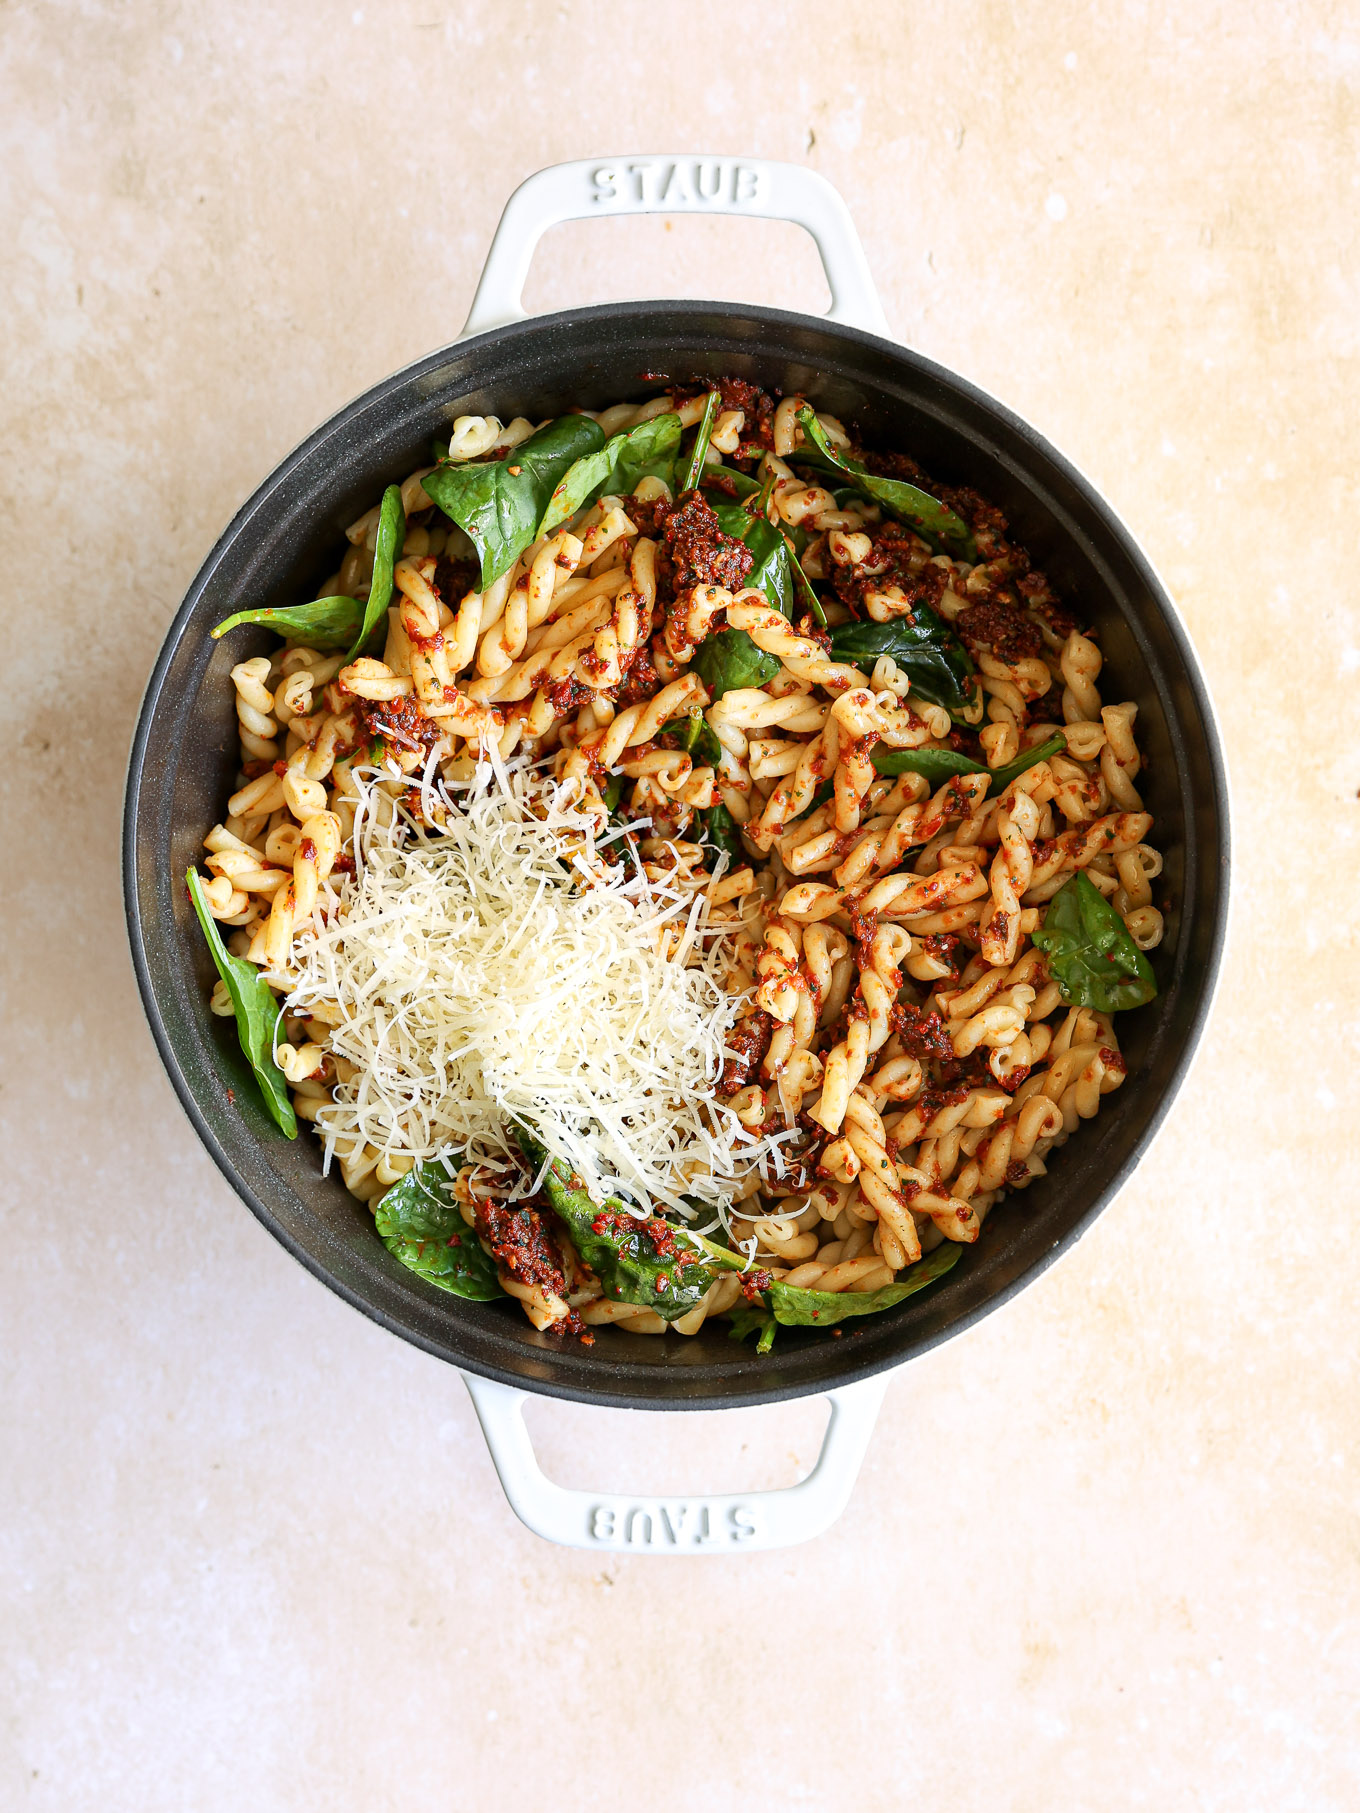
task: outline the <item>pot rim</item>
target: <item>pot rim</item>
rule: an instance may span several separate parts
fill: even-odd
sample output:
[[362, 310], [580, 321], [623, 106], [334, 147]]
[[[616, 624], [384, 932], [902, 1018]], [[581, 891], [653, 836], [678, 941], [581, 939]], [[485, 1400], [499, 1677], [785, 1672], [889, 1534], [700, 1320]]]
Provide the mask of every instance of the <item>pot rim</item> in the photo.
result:
[[[524, 318], [454, 341], [411, 362], [359, 393], [322, 422], [275, 465], [231, 518], [200, 566], [168, 628], [144, 691], [131, 744], [122, 829], [122, 875], [125, 914], [140, 1003], [164, 1067], [195, 1133], [235, 1192], [273, 1237], [319, 1281], [378, 1325], [450, 1365], [513, 1388], [563, 1400], [618, 1408], [656, 1411], [737, 1409], [817, 1395], [895, 1370], [966, 1331], [1032, 1284], [1081, 1239], [1136, 1171], [1163, 1124], [1197, 1057], [1220, 983], [1231, 892], [1231, 835], [1228, 781], [1217, 717], [1193, 642], [1159, 574], [1123, 518], [1088, 477], [1024, 417], [959, 373], [900, 343], [826, 317], [754, 304], [662, 298], [607, 303]], [[396, 391], [437, 373], [448, 360], [488, 347], [541, 336], [560, 325], [638, 319], [662, 310], [671, 316], [719, 317], [815, 331], [892, 358], [998, 419], [1077, 490], [1111, 528], [1155, 603], [1184, 666], [1213, 781], [1217, 847], [1205, 851], [1206, 864], [1216, 856], [1220, 879], [1213, 904], [1209, 960], [1200, 973], [1199, 992], [1171, 1076], [1124, 1159], [1082, 1214], [1021, 1272], [985, 1299], [919, 1339], [910, 1354], [856, 1359], [851, 1351], [833, 1379], [734, 1388], [720, 1397], [649, 1398], [646, 1393], [610, 1390], [606, 1365], [597, 1386], [537, 1378], [475, 1358], [451, 1357], [439, 1343], [353, 1288], [289, 1232], [274, 1212], [237, 1171], [191, 1091], [157, 1002], [137, 901], [137, 846], [141, 800], [153, 716], [174, 655], [215, 571], [257, 512], [302, 463]]]

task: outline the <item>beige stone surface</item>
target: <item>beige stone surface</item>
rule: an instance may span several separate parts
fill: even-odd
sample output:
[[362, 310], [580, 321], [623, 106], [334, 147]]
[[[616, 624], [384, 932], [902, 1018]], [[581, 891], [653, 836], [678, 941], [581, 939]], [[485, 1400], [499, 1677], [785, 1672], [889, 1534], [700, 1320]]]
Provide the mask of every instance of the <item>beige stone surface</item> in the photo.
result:
[[[1357, 1376], [1357, 606], [1360, 20], [1344, 3], [1169, 0], [776, 5], [142, 0], [38, 5], [0, 4], [3, 574], [11, 680], [5, 688], [3, 1413], [0, 1806], [63, 1809], [514, 1809], [555, 1806], [1039, 1809], [1353, 1809], [1360, 1805], [1360, 1380]], [[1238, 876], [1232, 946], [1209, 1043], [1151, 1158], [1077, 1251], [1003, 1313], [895, 1378], [860, 1487], [839, 1526], [807, 1550], [720, 1561], [599, 1558], [544, 1546], [508, 1513], [458, 1378], [357, 1316], [303, 1272], [241, 1208], [182, 1120], [140, 1020], [121, 928], [117, 836], [125, 756], [140, 690], [172, 611], [222, 523], [289, 446], [353, 392], [457, 332], [503, 198], [531, 169], [569, 156], [661, 146], [803, 159], [841, 186], [859, 223], [895, 333], [1006, 398], [1110, 494], [1170, 580], [1221, 710], [1236, 795]], [[543, 308], [631, 293], [725, 294], [797, 305], [824, 292], [797, 231], [678, 221], [560, 228], [539, 255], [529, 294]], [[771, 1414], [660, 1419], [539, 1406], [533, 1420], [549, 1465], [580, 1483], [710, 1487], [788, 1478], [816, 1447], [820, 1413], [809, 1403]]]

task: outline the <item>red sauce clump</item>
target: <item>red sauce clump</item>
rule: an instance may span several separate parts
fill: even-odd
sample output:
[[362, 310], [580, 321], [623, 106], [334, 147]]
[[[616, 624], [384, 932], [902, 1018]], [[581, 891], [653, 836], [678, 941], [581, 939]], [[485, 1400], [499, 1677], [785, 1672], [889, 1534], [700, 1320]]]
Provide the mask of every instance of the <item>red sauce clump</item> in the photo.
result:
[[907, 1003], [897, 1003], [890, 1009], [890, 1025], [900, 1039], [905, 1053], [920, 1060], [935, 1058], [947, 1063], [954, 1061], [955, 1054], [946, 1023], [939, 1013], [911, 1006]]
[[[475, 1203], [476, 1227], [498, 1264], [517, 1282], [566, 1298], [567, 1286], [561, 1259], [543, 1211], [525, 1203], [509, 1204], [481, 1197]], [[573, 1308], [565, 1318], [551, 1326], [555, 1329], [593, 1340]]]
[[753, 1079], [768, 1050], [772, 1035], [772, 1017], [764, 1009], [756, 1012], [733, 1027], [726, 1040], [728, 1050], [718, 1087], [719, 1094], [729, 1096], [747, 1086]]
[[712, 585], [735, 591], [741, 588], [755, 561], [751, 552], [741, 541], [722, 532], [711, 504], [698, 491], [687, 493], [666, 518], [662, 533], [670, 568], [671, 583], [677, 598], [699, 585]]
[[923, 952], [938, 962], [947, 965], [950, 972], [950, 979], [957, 979], [962, 967], [958, 953], [961, 941], [958, 934], [927, 934], [920, 939]]
[[1040, 629], [1017, 608], [997, 598], [971, 606], [956, 619], [954, 627], [974, 658], [983, 652], [990, 652], [999, 661], [1008, 664], [1039, 656], [1044, 648]]
[[439, 724], [427, 716], [414, 696], [409, 695], [386, 701], [360, 701], [359, 714], [369, 738], [381, 737], [409, 750], [428, 750], [443, 734]]
[[592, 1231], [598, 1236], [614, 1238], [622, 1247], [642, 1236], [652, 1244], [657, 1255], [671, 1265], [677, 1273], [703, 1263], [703, 1256], [691, 1246], [681, 1246], [676, 1239], [677, 1229], [659, 1217], [639, 1218], [623, 1212], [601, 1210], [592, 1223]]

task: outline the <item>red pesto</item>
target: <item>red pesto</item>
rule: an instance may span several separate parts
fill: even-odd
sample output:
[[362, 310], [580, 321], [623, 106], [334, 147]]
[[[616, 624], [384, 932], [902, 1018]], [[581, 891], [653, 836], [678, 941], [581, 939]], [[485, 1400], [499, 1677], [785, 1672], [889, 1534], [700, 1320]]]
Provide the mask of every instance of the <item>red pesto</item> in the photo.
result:
[[954, 1060], [953, 1044], [941, 1014], [899, 1002], [890, 1009], [890, 1025], [900, 1039], [905, 1053], [920, 1060], [935, 1058], [947, 1063]]
[[973, 656], [989, 651], [1001, 662], [1008, 664], [1042, 655], [1043, 641], [1039, 628], [1016, 607], [997, 598], [971, 606], [956, 619], [955, 628]]
[[893, 521], [884, 521], [868, 530], [874, 547], [865, 561], [853, 566], [835, 565], [832, 580], [837, 595], [855, 617], [862, 617], [865, 594], [898, 586], [908, 604], [898, 607], [898, 614], [909, 620], [919, 604], [937, 608], [949, 580], [949, 569], [932, 565], [928, 552], [911, 530]]
[[671, 569], [675, 596], [680, 599], [697, 585], [713, 585], [737, 592], [743, 585], [754, 563], [754, 557], [744, 543], [722, 532], [712, 507], [699, 491], [686, 493], [676, 507], [666, 516], [662, 533]]
[[416, 699], [411, 694], [383, 702], [363, 701], [359, 704], [359, 714], [364, 724], [368, 740], [380, 736], [408, 749], [429, 749], [443, 734], [439, 724], [427, 716]]
[[947, 965], [955, 980], [960, 972], [961, 966], [957, 955], [960, 942], [958, 934], [927, 934], [920, 940], [924, 953], [941, 963]]
[[[852, 935], [857, 947], [856, 961], [861, 970], [872, 968], [872, 942], [879, 928], [879, 922], [877, 913], [862, 911], [858, 897], [846, 901], [847, 915]], [[856, 840], [860, 834], [857, 830], [852, 836], [852, 841]]]
[[[658, 1255], [672, 1265], [677, 1274], [687, 1268], [703, 1263], [702, 1255], [690, 1248], [679, 1246], [676, 1239], [676, 1228], [658, 1217], [641, 1218], [603, 1209], [592, 1223], [592, 1230], [597, 1236], [614, 1238], [622, 1245], [640, 1235], [648, 1238]], [[658, 1281], [658, 1290], [664, 1289], [663, 1281]]]
[[734, 1095], [752, 1081], [768, 1051], [774, 1023], [766, 1010], [758, 1010], [747, 1018], [738, 1022], [727, 1036], [728, 1053], [718, 1085], [718, 1094], [726, 1096]]
[[[486, 1240], [494, 1258], [517, 1282], [565, 1297], [567, 1290], [561, 1259], [551, 1235], [544, 1211], [526, 1204], [505, 1205], [489, 1197], [473, 1202], [478, 1233]], [[569, 1310], [567, 1317], [551, 1326], [555, 1329], [591, 1340], [576, 1310]]]

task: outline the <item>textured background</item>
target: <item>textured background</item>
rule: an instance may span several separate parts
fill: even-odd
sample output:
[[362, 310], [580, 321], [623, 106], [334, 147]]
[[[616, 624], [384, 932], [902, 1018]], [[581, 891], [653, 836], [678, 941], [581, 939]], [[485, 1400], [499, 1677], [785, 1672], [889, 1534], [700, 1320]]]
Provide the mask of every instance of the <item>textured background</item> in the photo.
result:
[[[5, 687], [3, 1355], [0, 1805], [59, 1809], [509, 1809], [622, 1797], [654, 1806], [1011, 1809], [1353, 1809], [1360, 1804], [1360, 1544], [1357, 1540], [1357, 960], [1356, 521], [1360, 30], [1353, 7], [1315, 2], [769, 5], [244, 3], [19, 5], [0, 4], [5, 511], [1, 565], [17, 684]], [[116, 843], [125, 755], [140, 690], [176, 601], [234, 506], [300, 436], [356, 390], [457, 332], [502, 201], [532, 168], [573, 155], [678, 147], [805, 160], [841, 186], [858, 221], [894, 333], [999, 394], [1046, 432], [1111, 495], [1166, 576], [1205, 660], [1234, 770], [1239, 863], [1232, 948], [1208, 1045], [1151, 1158], [1080, 1248], [1007, 1311], [897, 1378], [850, 1511], [811, 1548], [737, 1560], [602, 1559], [548, 1548], [513, 1522], [456, 1376], [365, 1322], [305, 1274], [237, 1204], [182, 1120], [139, 1017], [121, 926]], [[528, 293], [541, 309], [631, 294], [730, 295], [799, 306], [825, 295], [813, 253], [795, 229], [677, 220], [560, 228], [542, 247]], [[789, 1480], [813, 1453], [822, 1419], [811, 1406], [668, 1420], [540, 1406], [533, 1417], [547, 1463], [570, 1483], [715, 1487]]]

